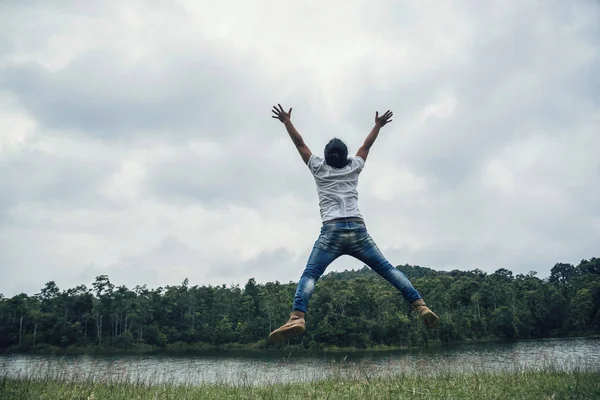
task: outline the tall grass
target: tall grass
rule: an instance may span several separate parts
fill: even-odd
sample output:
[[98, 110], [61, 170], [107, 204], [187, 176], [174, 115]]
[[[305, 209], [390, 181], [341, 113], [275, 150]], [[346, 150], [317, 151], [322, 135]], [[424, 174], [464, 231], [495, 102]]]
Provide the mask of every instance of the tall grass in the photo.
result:
[[78, 374], [53, 363], [40, 364], [27, 370], [14, 372], [0, 371], [0, 399], [82, 399], [89, 400], [112, 399], [339, 399], [403, 399], [407, 398], [434, 399], [600, 399], [600, 369], [598, 365], [581, 363], [577, 366], [567, 366], [547, 360], [540, 360], [536, 368], [524, 367], [517, 362], [501, 370], [486, 370], [481, 364], [460, 367], [439, 364], [433, 369], [423, 365], [418, 365], [401, 369], [388, 369], [368, 363], [339, 363], [331, 369], [332, 373], [322, 379], [311, 379], [298, 370], [298, 382], [288, 383], [256, 383], [256, 375], [240, 373], [233, 377], [224, 373], [223, 379], [206, 383], [195, 378], [194, 370], [185, 376], [171, 374], [167, 370], [159, 375], [140, 375], [134, 371], [127, 371], [115, 364], [111, 371], [97, 371], [82, 368]]
[[126, 382], [93, 380], [80, 382], [45, 378], [40, 379], [32, 378], [22, 379], [0, 378], [0, 399], [155, 399], [310, 399], [399, 399], [408, 398], [431, 399], [451, 398], [460, 399], [600, 399], [600, 376], [593, 372], [558, 372], [528, 371], [511, 373], [454, 374], [432, 377], [413, 375], [399, 375], [393, 378], [372, 378], [366, 375], [362, 378], [346, 379], [329, 378], [325, 380], [298, 384], [280, 384], [264, 386], [246, 385], [235, 386], [220, 384], [195, 385], [164, 383], [155, 385], [142, 382]]

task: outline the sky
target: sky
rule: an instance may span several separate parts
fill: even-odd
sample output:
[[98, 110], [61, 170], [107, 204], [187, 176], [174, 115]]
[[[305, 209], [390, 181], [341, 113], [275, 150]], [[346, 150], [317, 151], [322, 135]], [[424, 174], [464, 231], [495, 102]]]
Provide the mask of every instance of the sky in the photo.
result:
[[[374, 125], [375, 112], [394, 111], [393, 121], [382, 129], [359, 179], [359, 205], [371, 235], [392, 265], [419, 265], [437, 270], [510, 269], [515, 275], [535, 271], [544, 278], [556, 262], [576, 263], [600, 255], [600, 2], [591, 0], [563, 1], [361, 1], [216, 1], [107, 0], [96, 2], [6, 0], [0, 7], [0, 292], [9, 297], [20, 293], [35, 294], [50, 280], [63, 289], [91, 283], [103, 273], [116, 285], [177, 286], [187, 277], [191, 285], [244, 285], [250, 277], [261, 283], [298, 281], [321, 227], [315, 183], [281, 123], [270, 116], [274, 104], [293, 109], [292, 120], [312, 152], [322, 156], [325, 144], [333, 137], [342, 138], [353, 155]], [[361, 262], [345, 255], [329, 266], [327, 272], [361, 268]]]

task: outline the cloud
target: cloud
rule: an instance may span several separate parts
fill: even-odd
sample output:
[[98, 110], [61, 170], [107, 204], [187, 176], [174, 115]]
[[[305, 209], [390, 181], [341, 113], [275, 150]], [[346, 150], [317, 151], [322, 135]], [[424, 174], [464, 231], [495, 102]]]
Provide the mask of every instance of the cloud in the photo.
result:
[[[246, 121], [243, 130], [256, 126], [254, 115], [265, 112], [266, 104], [256, 98], [274, 92], [265, 84], [260, 82], [262, 78], [246, 59], [234, 57], [208, 48], [199, 47], [179, 49], [173, 46], [164, 49], [160, 48], [137, 63], [129, 64], [124, 61], [124, 55], [114, 49], [92, 49], [81, 54], [66, 67], [56, 72], [51, 72], [38, 65], [30, 63], [6, 68], [4, 88], [15, 93], [22, 104], [31, 111], [38, 121], [48, 128], [69, 130], [103, 139], [118, 138], [142, 132], [168, 135], [171, 139], [183, 136], [215, 138], [222, 141], [232, 130], [243, 128], [235, 121], [242, 119]], [[236, 65], [245, 65], [251, 68], [236, 69]]]
[[[89, 4], [13, 2], [3, 8], [0, 31], [0, 294], [34, 293], [50, 279], [63, 287], [92, 282], [95, 276], [106, 272], [115, 284], [177, 284], [189, 277], [191, 284], [245, 283], [252, 276], [261, 282], [297, 280], [320, 230], [318, 200], [312, 178], [279, 122], [271, 118], [270, 109], [277, 102], [294, 109], [292, 119], [313, 152], [320, 154], [330, 137], [341, 137], [354, 153], [372, 128], [375, 111], [394, 110], [394, 121], [382, 130], [360, 179], [360, 206], [372, 235], [392, 264], [416, 264], [439, 269], [510, 269], [517, 273], [535, 270], [546, 276], [555, 262], [578, 262], [600, 248], [600, 166], [595, 149], [599, 147], [600, 94], [600, 5], [596, 2], [522, 2], [508, 6], [502, 2], [433, 4], [411, 1], [299, 3], [243, 2], [142, 2], [131, 0]], [[330, 266], [330, 270], [361, 267], [357, 261], [345, 256]]]

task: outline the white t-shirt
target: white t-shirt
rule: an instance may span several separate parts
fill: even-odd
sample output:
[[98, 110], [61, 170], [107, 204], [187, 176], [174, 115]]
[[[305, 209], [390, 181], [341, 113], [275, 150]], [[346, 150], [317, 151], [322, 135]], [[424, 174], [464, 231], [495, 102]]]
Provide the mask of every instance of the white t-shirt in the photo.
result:
[[322, 157], [312, 154], [307, 164], [316, 182], [321, 218], [323, 223], [334, 218], [347, 217], [358, 217], [362, 218], [358, 205], [358, 193], [357, 188], [359, 175], [364, 167], [365, 162], [360, 156], [349, 156], [351, 162], [345, 167], [340, 169], [329, 166]]

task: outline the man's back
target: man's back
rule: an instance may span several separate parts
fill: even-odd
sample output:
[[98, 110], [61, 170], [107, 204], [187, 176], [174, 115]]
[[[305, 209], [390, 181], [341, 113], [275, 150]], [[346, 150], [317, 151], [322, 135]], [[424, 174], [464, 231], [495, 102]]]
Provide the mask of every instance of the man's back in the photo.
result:
[[362, 218], [358, 204], [358, 192], [357, 188], [359, 175], [364, 167], [364, 160], [358, 156], [349, 157], [350, 163], [346, 166], [342, 168], [335, 168], [327, 164], [323, 158], [312, 154], [307, 164], [315, 180], [318, 195], [321, 218], [323, 222], [342, 217], [357, 217]]

